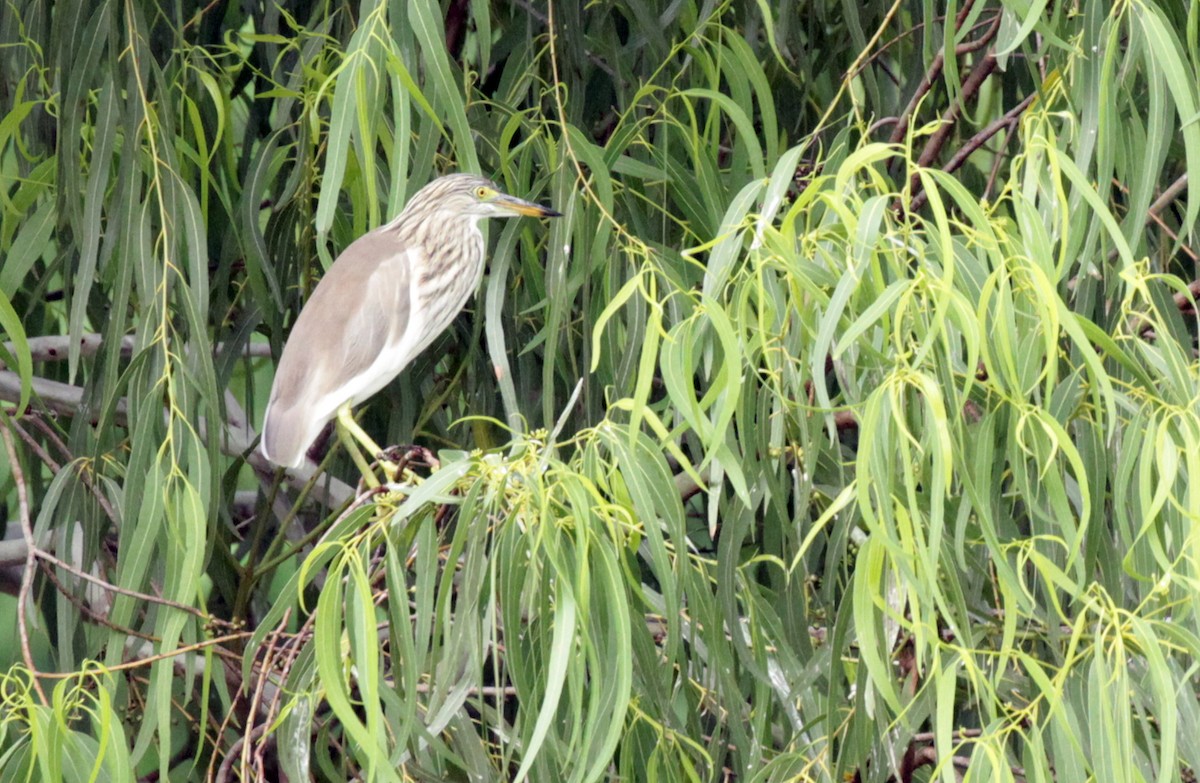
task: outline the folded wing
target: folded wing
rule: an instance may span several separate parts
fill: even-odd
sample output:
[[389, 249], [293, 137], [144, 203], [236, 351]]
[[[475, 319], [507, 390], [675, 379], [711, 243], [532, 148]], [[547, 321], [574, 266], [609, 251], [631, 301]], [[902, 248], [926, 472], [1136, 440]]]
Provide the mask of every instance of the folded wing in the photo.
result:
[[345, 401], [362, 401], [390, 381], [410, 358], [387, 355], [401, 345], [411, 320], [410, 284], [413, 277], [408, 250], [398, 239], [395, 232], [385, 227], [364, 235], [349, 246], [332, 265], [301, 312], [289, 336], [276, 372], [262, 430], [262, 452], [271, 462], [288, 467], [299, 467], [309, 446]]

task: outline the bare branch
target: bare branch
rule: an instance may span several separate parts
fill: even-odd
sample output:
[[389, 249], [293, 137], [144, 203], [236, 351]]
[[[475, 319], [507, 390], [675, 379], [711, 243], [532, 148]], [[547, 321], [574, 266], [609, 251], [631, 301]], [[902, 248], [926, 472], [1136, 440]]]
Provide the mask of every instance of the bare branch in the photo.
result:
[[[30, 337], [27, 342], [33, 361], [42, 363], [64, 361], [68, 359], [71, 339], [68, 335], [47, 335]], [[103, 344], [103, 336], [97, 333], [87, 333], [80, 337], [80, 356], [91, 357], [98, 353]], [[242, 356], [248, 358], [271, 358], [271, 351], [268, 343], [250, 343], [243, 346], [241, 350]], [[122, 338], [120, 352], [121, 358], [128, 359], [133, 355], [134, 339], [130, 334]], [[219, 355], [229, 349], [225, 343], [219, 343], [214, 348], [214, 354]], [[13, 347], [12, 343], [6, 343], [5, 347], [12, 353]], [[0, 361], [0, 369], [5, 369], [4, 363]]]
[[0, 434], [3, 438], [9, 461], [9, 466], [17, 491], [19, 520], [27, 549], [23, 576], [18, 596], [17, 607], [19, 640], [25, 665], [30, 672], [32, 683], [43, 705], [48, 707], [49, 703], [40, 683], [38, 671], [31, 652], [27, 623], [27, 614], [34, 569], [34, 557], [35, 545], [30, 513], [28, 496], [23, 471], [9, 427], [7, 418], [0, 418]]
[[[972, 153], [981, 147], [996, 134], [1004, 129], [1011, 129], [1017, 121], [1020, 115], [1025, 112], [1037, 97], [1037, 93], [1032, 93], [999, 118], [977, 133], [959, 150], [955, 154], [943, 168], [945, 172], [952, 173], [962, 166]], [[915, 211], [925, 204], [928, 196], [922, 191], [913, 198], [910, 204], [910, 210]]]

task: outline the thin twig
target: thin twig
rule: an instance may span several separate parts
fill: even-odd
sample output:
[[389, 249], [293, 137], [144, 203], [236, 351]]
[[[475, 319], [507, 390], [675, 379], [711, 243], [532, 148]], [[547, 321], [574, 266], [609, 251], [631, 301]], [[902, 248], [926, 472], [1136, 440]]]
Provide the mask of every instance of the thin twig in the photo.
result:
[[[284, 612], [276, 629], [268, 634], [266, 651], [263, 660], [263, 675], [256, 681], [253, 695], [249, 702], [248, 709], [245, 719], [247, 725], [256, 725], [255, 717], [259, 710], [259, 706], [262, 702], [264, 688], [269, 681], [276, 654], [276, 646], [279, 639], [279, 629], [286, 627], [291, 617], [291, 607]], [[252, 743], [244, 743], [241, 750], [241, 767], [243, 778], [245, 778], [250, 759]], [[259, 725], [265, 727], [271, 725], [271, 719], [268, 714]]]
[[49, 703], [40, 683], [38, 671], [31, 652], [26, 615], [33, 579], [36, 547], [32, 528], [28, 497], [24, 474], [15, 447], [7, 417], [0, 417], [0, 434], [3, 438], [9, 459], [11, 473], [17, 489], [19, 516], [23, 537], [28, 548], [17, 602], [18, 630], [23, 659], [30, 673], [33, 685], [43, 705], [48, 707]]
[[229, 778], [229, 774], [236, 759], [240, 757], [242, 748], [256, 740], [267, 728], [267, 724], [259, 724], [237, 740], [226, 755], [221, 764], [214, 779], [216, 783], [224, 783]]
[[[984, 82], [998, 66], [997, 57], [989, 54], [978, 63], [963, 83], [959, 100], [944, 111], [941, 124], [928, 140], [917, 162], [919, 167], [928, 167], [936, 160], [962, 112], [963, 108], [976, 94]], [[913, 188], [919, 187], [919, 177], [914, 175]]]
[[[928, 22], [922, 22], [905, 29], [876, 49], [866, 58], [844, 73], [842, 79], [853, 79], [892, 47], [905, 39], [922, 32], [932, 23], [941, 23], [945, 21], [945, 15], [939, 15], [931, 18]], [[986, 41], [982, 39], [977, 39], [959, 44], [954, 48], [958, 55], [979, 49]], [[997, 13], [991, 17], [978, 21], [969, 33], [973, 33], [984, 26], [996, 24], [1001, 14]], [[960, 29], [965, 14], [961, 12], [956, 16], [959, 20], [956, 25], [956, 29]]]
[[78, 568], [60, 559], [47, 551], [35, 547], [33, 553], [37, 558], [50, 563], [67, 571], [78, 578], [95, 584], [107, 591], [131, 597], [139, 600], [163, 605], [192, 614], [205, 622], [215, 622], [215, 618], [193, 607], [164, 598], [140, 592], [117, 586]]
[[944, 172], [951, 173], [959, 169], [970, 155], [985, 144], [989, 139], [1001, 130], [1012, 125], [1017, 119], [1037, 98], [1036, 92], [1029, 95], [1002, 116], [977, 133], [958, 151], [943, 168]]
[[1000, 172], [1000, 170], [1005, 158], [1001, 153], [1008, 148], [1016, 131], [1019, 126], [1018, 122], [1015, 120], [1009, 123], [1004, 139], [996, 153], [981, 199], [988, 200], [994, 188]]
[[[944, 70], [945, 50], [939, 49], [909, 102], [900, 116], [889, 140], [890, 144], [898, 144], [904, 139], [919, 104], [932, 88], [934, 83]], [[955, 49], [956, 58], [979, 49], [991, 42], [998, 31], [1001, 14], [996, 14], [988, 30], [978, 39], [958, 45]], [[961, 28], [975, 1], [968, 0], [958, 14], [955, 21], [956, 31]]]
[[[174, 658], [194, 652], [198, 652], [208, 647], [215, 646], [219, 647], [228, 642], [244, 639], [253, 636], [253, 631], [241, 631], [206, 640], [174, 649], [170, 651], [129, 661], [119, 664], [104, 667], [104, 672], [116, 672], [143, 668], [159, 661]], [[66, 679], [77, 676], [78, 672], [47, 672], [40, 675], [49, 679]]]
[[1188, 185], [1188, 175], [1186, 172], [1181, 175], [1165, 189], [1162, 193], [1148, 208], [1148, 213], [1152, 215], [1156, 215], [1161, 212], [1164, 208], [1177, 199]]
[[[27, 432], [17, 424], [16, 419], [9, 421], [9, 426], [16, 430], [18, 436], [34, 454], [40, 462], [48, 468], [52, 474], [56, 475], [60, 472], [62, 468], [60, 464], [50, 456], [48, 452]], [[30, 414], [28, 418], [35, 418], [34, 414]]]
[[[1007, 127], [1011, 129], [1017, 122], [1020, 115], [1025, 112], [1038, 96], [1036, 92], [1029, 95], [1006, 113], [970, 138], [955, 154], [942, 169], [947, 173], [952, 173], [962, 166], [969, 157], [973, 153], [981, 147], [997, 133]], [[911, 200], [909, 209], [914, 212], [920, 209], [927, 199], [927, 195], [923, 190]]]
[[[80, 480], [96, 499], [101, 508], [114, 526], [119, 526], [119, 520], [111, 503], [95, 483], [89, 470], [82, 463], [75, 466]], [[55, 475], [63, 469], [17, 422], [12, 423], [21, 438], [38, 456], [45, 466]], [[54, 430], [40, 414], [33, 412], [24, 417], [33, 421], [34, 425], [53, 442], [69, 462], [75, 458]]]
[[[295, 661], [302, 649], [305, 638], [298, 635], [292, 639], [284, 642], [285, 660], [279, 670], [284, 677], [290, 672]], [[274, 724], [279, 711], [280, 702], [285, 692], [284, 687], [275, 687], [264, 723], [269, 726]], [[256, 751], [256, 755], [261, 763], [262, 744]], [[285, 615], [278, 627], [285, 627], [288, 615]], [[308, 618], [315, 621], [315, 612]], [[305, 628], [311, 627], [307, 621]]]
[[117, 625], [92, 608], [84, 601], [79, 598], [65, 585], [61, 582], [48, 563], [43, 562], [42, 571], [64, 597], [92, 623], [126, 635], [136, 637], [154, 643], [159, 642], [159, 637], [128, 627]]
[[25, 417], [33, 422], [34, 426], [42, 432], [52, 443], [57, 449], [64, 462], [70, 462], [73, 458], [73, 454], [59, 435], [57, 431], [45, 420], [45, 417], [35, 413]]

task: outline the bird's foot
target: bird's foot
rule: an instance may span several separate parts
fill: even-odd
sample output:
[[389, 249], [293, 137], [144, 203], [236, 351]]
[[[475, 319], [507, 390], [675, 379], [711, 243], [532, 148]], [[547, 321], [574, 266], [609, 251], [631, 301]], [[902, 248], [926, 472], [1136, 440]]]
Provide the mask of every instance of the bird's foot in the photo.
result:
[[[392, 446], [375, 454], [375, 460], [367, 467], [373, 479], [376, 468], [383, 474], [383, 482], [374, 486], [374, 500], [377, 506], [389, 507], [393, 508], [411, 492], [411, 487], [421, 483], [423, 477], [412, 470], [413, 466], [437, 469], [441, 464], [428, 449], [420, 446]], [[360, 490], [365, 488], [360, 485]]]
[[[391, 461], [378, 457], [370, 463], [361, 455], [351, 451], [352, 456], [360, 471], [360, 477], [357, 483], [357, 494], [369, 491], [377, 493], [388, 485], [395, 484], [399, 471], [399, 467]], [[382, 473], [382, 484], [376, 471]]]
[[376, 460], [371, 467], [378, 467], [384, 475], [385, 484], [392, 484], [396, 482], [398, 476], [402, 470], [402, 465], [388, 458], [387, 451], [378, 454]]
[[408, 493], [408, 488], [396, 483], [389, 483], [380, 487], [374, 498], [375, 504], [380, 516], [395, 510], [403, 500], [407, 499]]
[[386, 448], [381, 455], [381, 459], [390, 461], [398, 467], [398, 472], [418, 478], [412, 473], [411, 468], [416, 467], [422, 467], [437, 470], [440, 466], [440, 462], [429, 449], [418, 445], [396, 445]]

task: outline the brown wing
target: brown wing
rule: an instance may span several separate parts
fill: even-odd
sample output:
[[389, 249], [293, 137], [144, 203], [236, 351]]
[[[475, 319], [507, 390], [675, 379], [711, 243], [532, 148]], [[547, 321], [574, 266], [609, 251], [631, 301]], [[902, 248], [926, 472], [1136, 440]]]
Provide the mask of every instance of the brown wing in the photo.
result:
[[305, 451], [348, 396], [331, 404], [329, 393], [365, 373], [389, 342], [405, 332], [410, 316], [410, 278], [408, 250], [393, 231], [378, 229], [358, 238], [338, 257], [303, 308], [286, 342], [275, 376], [262, 430], [262, 452], [274, 463], [295, 468], [302, 462]]

